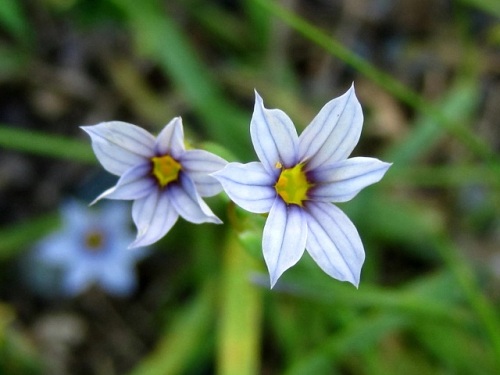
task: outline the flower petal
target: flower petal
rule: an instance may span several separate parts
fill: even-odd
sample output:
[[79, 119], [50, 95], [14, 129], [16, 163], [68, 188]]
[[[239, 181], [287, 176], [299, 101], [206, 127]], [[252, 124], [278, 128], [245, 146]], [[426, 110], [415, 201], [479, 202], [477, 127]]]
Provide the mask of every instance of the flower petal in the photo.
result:
[[73, 251], [67, 251], [75, 247], [73, 234], [61, 231], [51, 234], [40, 242], [37, 247], [37, 258], [47, 264], [64, 267], [73, 263], [76, 257]]
[[[99, 281], [103, 288], [110, 293], [117, 296], [124, 296], [128, 295], [135, 289], [136, 285], [136, 280], [135, 275], [132, 269], [123, 264], [107, 269], [108, 272], [102, 272], [98, 275]], [[124, 251], [132, 252], [136, 250], [124, 249], [120, 249]]]
[[72, 296], [76, 295], [88, 288], [90, 284], [94, 281], [94, 273], [87, 263], [83, 262], [79, 264], [76, 264], [71, 268], [66, 271], [63, 277], [63, 289], [65, 294]]
[[238, 205], [244, 209], [253, 213], [265, 213], [269, 212], [274, 202], [277, 195], [274, 188], [275, 178], [267, 173], [261, 162], [252, 162], [247, 164], [235, 163], [230, 163], [223, 169], [211, 175], [219, 180], [228, 196]]
[[271, 284], [271, 289], [284, 271], [296, 264], [303, 254], [306, 245], [307, 229], [306, 217], [301, 207], [294, 205], [286, 205], [281, 198], [277, 197], [272, 207], [266, 222], [263, 233], [263, 251], [265, 260], [270, 274]]
[[169, 185], [166, 193], [168, 194], [175, 209], [178, 213], [181, 216], [186, 220], [197, 224], [207, 222], [219, 224], [222, 222], [211, 210], [205, 202], [201, 198], [197, 192], [193, 181], [185, 174], [181, 173], [179, 177], [179, 183]]
[[161, 239], [168, 232], [178, 219], [178, 214], [171, 203], [167, 193], [154, 190], [153, 193], [141, 199], [134, 201], [132, 209], [132, 216], [138, 230], [137, 239], [128, 247], [131, 248], [149, 245]]
[[354, 225], [348, 217], [337, 207], [329, 203], [308, 201], [306, 210], [307, 214], [308, 236], [306, 245], [306, 249], [315, 261], [326, 273], [332, 277], [342, 281], [348, 281], [357, 287], [359, 283], [361, 268], [365, 257], [363, 245], [356, 229]]
[[279, 175], [280, 169], [277, 165], [277, 162], [287, 168], [294, 166], [297, 162], [298, 138], [297, 132], [291, 120], [283, 111], [276, 109], [271, 110], [264, 108], [262, 99], [256, 91], [255, 93], [256, 98], [253, 115], [251, 120], [250, 129], [252, 141], [257, 155], [267, 171], [271, 174], [275, 176]]
[[155, 151], [157, 155], [171, 155], [174, 159], [178, 160], [181, 156], [185, 150], [184, 143], [184, 135], [182, 123], [182, 119], [180, 117], [176, 117], [170, 121], [159, 134], [156, 141], [155, 147]]
[[302, 133], [299, 139], [299, 159], [302, 161], [309, 160], [306, 169], [312, 170], [326, 163], [331, 163], [345, 159], [349, 156], [358, 142], [362, 130], [363, 116], [361, 106], [355, 94], [353, 85], [349, 90], [341, 96], [328, 102], [320, 111], [310, 124]]
[[105, 191], [94, 200], [91, 205], [104, 198], [108, 199], [123, 200], [133, 200], [142, 198], [151, 193], [152, 190], [156, 188], [156, 183], [148, 174], [151, 168], [150, 163], [143, 163], [126, 171], [120, 178], [115, 186]]
[[227, 161], [216, 155], [203, 150], [187, 150], [182, 156], [180, 160], [183, 169], [193, 181], [200, 196], [207, 197], [215, 195], [222, 191], [222, 187], [218, 180], [210, 174], [220, 170], [227, 164]]
[[328, 165], [324, 165], [320, 167], [312, 172], [312, 179], [315, 184], [309, 193], [309, 198], [313, 200], [327, 202], [344, 202], [350, 200], [364, 188], [381, 180], [384, 175], [392, 164], [383, 162], [375, 158], [361, 157], [356, 157]]
[[155, 140], [153, 136], [145, 130], [137, 126], [128, 123], [118, 121], [104, 122], [94, 126], [86, 126], [80, 127], [91, 136], [93, 149], [99, 161], [108, 172], [121, 176], [125, 171], [134, 166], [144, 162], [144, 160], [153, 156], [153, 151]]

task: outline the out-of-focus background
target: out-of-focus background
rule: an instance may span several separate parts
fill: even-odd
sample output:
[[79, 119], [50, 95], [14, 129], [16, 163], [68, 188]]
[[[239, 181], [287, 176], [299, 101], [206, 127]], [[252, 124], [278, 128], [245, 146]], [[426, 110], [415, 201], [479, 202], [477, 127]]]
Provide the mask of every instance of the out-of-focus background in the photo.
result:
[[[283, 0], [145, 0], [1, 0], [0, 5], [0, 374], [131, 374], [135, 375], [196, 374], [500, 374], [500, 3], [496, 0]], [[116, 295], [97, 284], [71, 296], [61, 292], [61, 270], [41, 267], [35, 255], [40, 243], [70, 226], [62, 213], [69, 199], [85, 205], [116, 180], [98, 165], [86, 136], [78, 127], [115, 119], [130, 122], [156, 133], [175, 115], [183, 118], [187, 139], [192, 145], [221, 154], [229, 160], [250, 161], [256, 159], [248, 134], [255, 89], [263, 96], [267, 107], [286, 111], [301, 131], [327, 101], [345, 92], [353, 82], [365, 116], [362, 138], [354, 153], [394, 163], [382, 182], [364, 190], [353, 201], [340, 205], [357, 226], [367, 253], [359, 289], [325, 276], [306, 254], [271, 291], [259, 244], [264, 218], [238, 210], [222, 195], [207, 201], [226, 224], [197, 226], [180, 220], [164, 239], [150, 248], [135, 266], [136, 287], [126, 295]]]

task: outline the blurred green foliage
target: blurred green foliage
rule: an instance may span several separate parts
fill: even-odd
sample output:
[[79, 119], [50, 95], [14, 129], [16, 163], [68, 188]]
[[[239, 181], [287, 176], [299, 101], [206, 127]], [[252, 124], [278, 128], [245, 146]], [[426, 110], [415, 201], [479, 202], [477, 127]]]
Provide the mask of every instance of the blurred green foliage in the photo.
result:
[[[475, 15], [494, 20], [485, 32], [497, 41], [500, 8], [497, 1], [462, 0], [450, 3], [455, 11], [447, 20], [459, 59], [438, 93], [427, 93], [404, 74], [393, 71], [354, 50], [357, 45], [336, 36], [335, 29], [316, 24], [300, 12], [300, 0], [291, 11], [277, 1], [254, 0], [226, 1], [47, 0], [34, 3], [4, 0], [0, 4], [0, 83], [10, 86], [27, 82], [30, 89], [56, 86], [56, 94], [69, 97], [69, 113], [77, 112], [82, 102], [116, 99], [121, 105], [107, 104], [111, 110], [91, 105], [92, 116], [79, 115], [77, 123], [44, 122], [45, 126], [27, 123], [0, 123], [0, 147], [45, 160], [64, 160], [78, 166], [96, 163], [89, 144], [77, 131], [86, 120], [105, 121], [99, 114], [121, 116], [157, 131], [175, 115], [182, 115], [190, 141], [235, 160], [247, 161], [255, 159], [248, 135], [255, 87], [272, 107], [283, 108], [302, 129], [326, 101], [339, 94], [355, 80], [365, 112], [365, 133], [359, 148], [394, 164], [385, 179], [342, 207], [357, 225], [368, 254], [359, 290], [326, 277], [306, 255], [274, 289], [270, 292], [260, 247], [264, 217], [243, 212], [221, 197], [209, 201], [226, 220], [223, 228], [188, 226], [181, 222], [156, 249], [175, 259], [183, 255], [182, 267], [172, 271], [152, 313], [157, 334], [129, 369], [132, 375], [217, 373], [224, 374], [492, 374], [500, 372], [500, 316], [497, 290], [499, 281], [490, 262], [498, 248], [500, 213], [500, 161], [494, 141], [477, 132], [491, 75], [484, 60], [490, 56], [471, 25]], [[84, 52], [100, 49], [100, 60], [80, 63], [97, 77], [96, 89], [84, 80], [72, 87], [57, 87], [67, 81], [53, 81], [45, 72], [63, 68], [42, 44], [46, 30], [38, 30], [31, 21], [39, 15], [64, 23], [90, 45]], [[28, 335], [14, 329], [18, 314], [14, 303], [0, 306], [0, 372], [11, 374], [38, 374], [47, 370], [38, 347], [26, 345]], [[57, 224], [57, 217], [34, 210], [32, 216], [0, 227], [0, 260], [6, 265]], [[326, 60], [337, 74], [335, 83], [314, 91], [308, 77]], [[376, 118], [395, 107], [401, 122], [396, 129], [380, 130]], [[471, 199], [460, 196], [478, 188], [483, 192], [481, 207], [467, 205]], [[99, 44], [93, 34], [108, 36], [111, 42]], [[379, 107], [377, 99], [386, 95], [389, 104]], [[301, 68], [307, 58], [319, 64]], [[472, 217], [480, 228], [469, 225]], [[95, 94], [105, 88], [106, 97]], [[187, 254], [174, 254], [179, 248]]]

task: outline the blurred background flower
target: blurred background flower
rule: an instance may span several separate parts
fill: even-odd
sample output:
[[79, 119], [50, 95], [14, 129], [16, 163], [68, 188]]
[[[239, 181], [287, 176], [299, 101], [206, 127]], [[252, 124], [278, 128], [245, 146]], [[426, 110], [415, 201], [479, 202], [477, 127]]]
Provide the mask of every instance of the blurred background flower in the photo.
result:
[[146, 255], [146, 248], [128, 249], [127, 247], [134, 237], [130, 229], [129, 210], [126, 205], [119, 203], [111, 203], [103, 204], [101, 209], [91, 208], [75, 200], [65, 201], [61, 208], [62, 227], [38, 243], [34, 260], [42, 263], [42, 269], [47, 272], [53, 271], [59, 275], [59, 285], [55, 285], [56, 291], [58, 286], [63, 294], [72, 296], [76, 295], [95, 285], [101, 288], [112, 295], [125, 296], [133, 292], [136, 286], [135, 264]]

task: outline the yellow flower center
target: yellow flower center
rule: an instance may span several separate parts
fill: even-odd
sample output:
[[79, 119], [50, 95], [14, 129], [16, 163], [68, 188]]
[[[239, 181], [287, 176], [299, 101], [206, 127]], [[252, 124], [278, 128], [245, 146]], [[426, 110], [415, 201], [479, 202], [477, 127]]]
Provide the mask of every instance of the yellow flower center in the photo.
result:
[[177, 180], [179, 172], [182, 168], [180, 163], [179, 163], [169, 155], [163, 155], [165, 156], [154, 157], [150, 158], [153, 164], [153, 168], [152, 173], [157, 180], [159, 184], [162, 188], [171, 182]]
[[313, 186], [307, 179], [305, 172], [303, 170], [303, 164], [298, 164], [292, 168], [283, 169], [275, 186], [276, 191], [287, 204], [295, 204], [301, 206], [303, 205], [303, 201], [307, 200], [307, 194], [310, 187]]
[[97, 230], [92, 230], [94, 231], [89, 231], [85, 236], [85, 245], [87, 249], [91, 252], [98, 252], [102, 249], [104, 245], [105, 239], [102, 233]]

